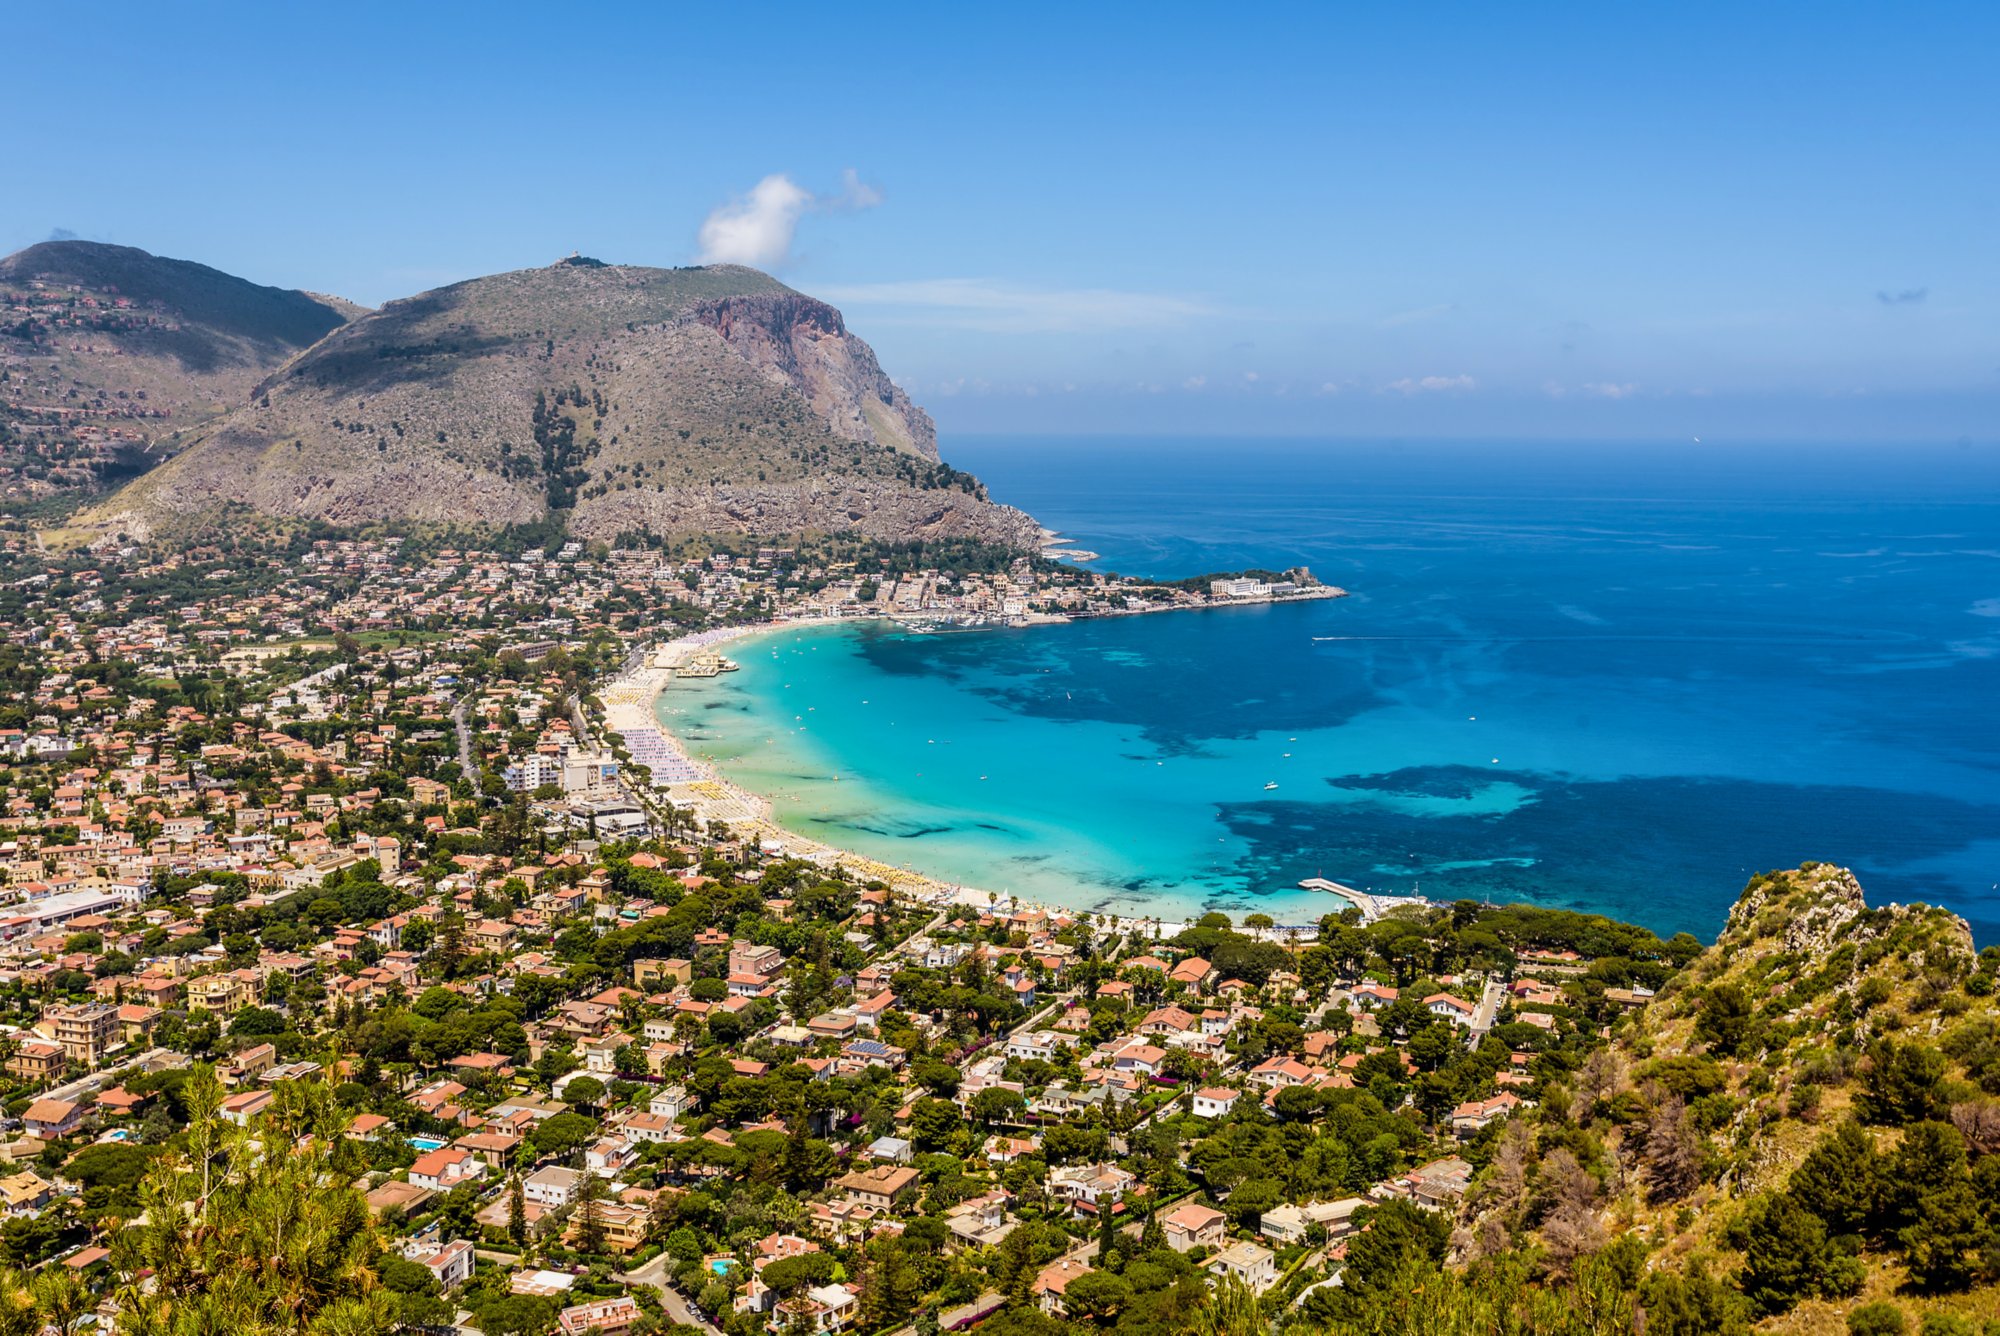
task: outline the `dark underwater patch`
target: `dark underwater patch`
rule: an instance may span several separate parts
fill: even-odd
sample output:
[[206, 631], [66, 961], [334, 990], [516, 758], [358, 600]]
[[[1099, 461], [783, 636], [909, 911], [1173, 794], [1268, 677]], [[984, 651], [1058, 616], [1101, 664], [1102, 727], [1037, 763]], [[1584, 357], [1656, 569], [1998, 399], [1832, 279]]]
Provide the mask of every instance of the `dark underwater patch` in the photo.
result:
[[1718, 778], [1638, 778], [1600, 781], [1456, 767], [1425, 767], [1339, 784], [1343, 788], [1446, 796], [1499, 779], [1533, 790], [1536, 800], [1503, 813], [1417, 814], [1371, 801], [1223, 803], [1218, 816], [1251, 850], [1238, 866], [1256, 892], [1283, 893], [1313, 875], [1384, 893], [1420, 893], [1435, 900], [1523, 901], [1584, 909], [1643, 924], [1664, 935], [1684, 930], [1712, 940], [1743, 883], [1756, 872], [1818, 859], [1853, 867], [1874, 903], [1919, 899], [1945, 905], [1969, 919], [1981, 943], [2000, 939], [2000, 901], [1968, 899], [1953, 878], [1911, 865], [1957, 852], [2000, 831], [2000, 806], [1856, 785], [1796, 785]]

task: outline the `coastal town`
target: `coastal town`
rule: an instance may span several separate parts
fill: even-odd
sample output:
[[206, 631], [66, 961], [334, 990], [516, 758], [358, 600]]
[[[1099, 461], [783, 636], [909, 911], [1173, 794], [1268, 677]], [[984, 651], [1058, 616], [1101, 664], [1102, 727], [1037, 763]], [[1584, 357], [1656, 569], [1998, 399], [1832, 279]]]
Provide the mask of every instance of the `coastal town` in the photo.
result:
[[1975, 164], [2000, 125], [1995, 5], [1435, 7], [746, 6], [235, 5], [12, 6], [0, 254], [0, 1336], [2000, 1336], [2000, 410], [1991, 199]]
[[338, 1161], [384, 1251], [373, 1267], [410, 1327], [515, 1336], [705, 1332], [1043, 1330], [1035, 1322], [1165, 1332], [1232, 1302], [1273, 1319], [1334, 1323], [1394, 1265], [1385, 1240], [1448, 1239], [1479, 1171], [1506, 1150], [1506, 1126], [1642, 1011], [1700, 944], [1561, 910], [1329, 902], [1321, 920], [1282, 929], [1263, 914], [1149, 924], [989, 896], [789, 838], [656, 731], [646, 705], [665, 674], [722, 672], [728, 636], [775, 623], [887, 615], [915, 631], [1332, 595], [1300, 571], [1157, 585], [976, 551], [755, 549], [740, 553], [283, 534], [169, 551], [126, 544], [56, 554], [13, 532], [0, 591], [0, 787], [0, 1000], [5, 1079], [0, 1264], [62, 1273], [99, 1322], [119, 1320], [160, 1166], [198, 1146], [254, 1161], [289, 1139]]

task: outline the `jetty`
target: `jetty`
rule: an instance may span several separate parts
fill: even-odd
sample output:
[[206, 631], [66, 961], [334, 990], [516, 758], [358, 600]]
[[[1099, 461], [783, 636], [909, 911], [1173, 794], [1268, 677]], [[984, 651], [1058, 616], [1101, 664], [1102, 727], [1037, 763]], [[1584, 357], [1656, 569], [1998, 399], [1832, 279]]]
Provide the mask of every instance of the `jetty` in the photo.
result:
[[1413, 907], [1420, 908], [1432, 908], [1434, 903], [1421, 896], [1393, 896], [1370, 893], [1321, 877], [1311, 877], [1297, 883], [1301, 889], [1332, 894], [1348, 901], [1361, 911], [1364, 923], [1377, 921], [1394, 910]]

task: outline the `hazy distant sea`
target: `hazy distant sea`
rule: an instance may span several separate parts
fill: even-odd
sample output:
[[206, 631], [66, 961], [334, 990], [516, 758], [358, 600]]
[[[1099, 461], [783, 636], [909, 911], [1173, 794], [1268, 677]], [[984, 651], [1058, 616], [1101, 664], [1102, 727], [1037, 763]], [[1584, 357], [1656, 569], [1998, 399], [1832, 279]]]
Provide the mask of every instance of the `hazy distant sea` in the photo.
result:
[[2000, 935], [2000, 457], [1981, 449], [1424, 445], [974, 438], [946, 443], [951, 460], [1123, 572], [1162, 575], [1303, 564], [1355, 596], [1335, 602], [1118, 619], [1031, 630], [916, 636], [869, 628], [782, 634], [743, 649], [744, 672], [667, 693], [662, 717], [799, 830], [952, 880], [1069, 905], [1180, 917], [1212, 906], [1303, 923], [1336, 906], [1294, 885], [1315, 874], [1377, 890], [1579, 907], [1709, 939], [1750, 873], [1818, 858], [1853, 865], [1874, 899], [1931, 899], [1966, 915], [1983, 945]]

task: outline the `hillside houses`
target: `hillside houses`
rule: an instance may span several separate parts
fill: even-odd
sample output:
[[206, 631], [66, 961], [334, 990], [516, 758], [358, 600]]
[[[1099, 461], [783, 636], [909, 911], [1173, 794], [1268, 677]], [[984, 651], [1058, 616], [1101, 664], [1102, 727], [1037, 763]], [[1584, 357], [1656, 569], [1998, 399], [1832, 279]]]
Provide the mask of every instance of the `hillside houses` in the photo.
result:
[[[776, 580], [785, 558], [608, 550], [481, 552], [443, 543], [304, 539], [283, 564], [133, 551], [131, 588], [223, 576], [171, 618], [100, 572], [106, 614], [19, 590], [14, 644], [37, 647], [23, 733], [67, 742], [23, 751], [5, 788], [0, 861], [9, 871], [0, 960], [10, 1098], [24, 1100], [18, 1186], [0, 1209], [31, 1212], [79, 1195], [57, 1170], [105, 1134], [146, 1148], [187, 1136], [189, 1072], [213, 1072], [226, 1132], [277, 1147], [310, 1088], [344, 1120], [330, 1132], [397, 1255], [478, 1316], [503, 1299], [530, 1301], [534, 1334], [655, 1321], [622, 1276], [637, 1257], [686, 1303], [759, 1329], [890, 1330], [913, 1315], [1027, 1290], [1050, 1313], [1136, 1273], [1144, 1236], [1191, 1292], [1226, 1275], [1256, 1289], [1329, 1280], [1368, 1208], [1453, 1209], [1509, 1119], [1531, 1117], [1546, 1083], [1655, 996], [1663, 971], [1551, 959], [1528, 969], [1535, 942], [1452, 954], [1452, 909], [1409, 924], [1426, 949], [1394, 954], [1340, 918], [1283, 935], [1220, 915], [1169, 925], [1035, 906], [787, 855], [785, 840], [734, 827], [687, 786], [641, 787], [634, 743], [605, 731], [602, 693], [652, 640], [661, 596], [692, 624], [750, 606], [848, 606], [853, 570]], [[895, 598], [973, 605], [1034, 575], [895, 580]], [[1104, 1220], [1135, 1265], [1095, 1266]], [[884, 1312], [880, 1275], [924, 1289]], [[637, 826], [593, 823], [609, 803], [632, 804]], [[1500, 998], [1489, 1027], [1469, 999]], [[1002, 1278], [1009, 1246], [1032, 1259]]]

